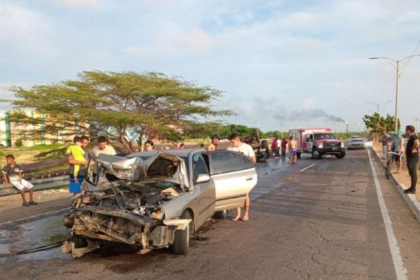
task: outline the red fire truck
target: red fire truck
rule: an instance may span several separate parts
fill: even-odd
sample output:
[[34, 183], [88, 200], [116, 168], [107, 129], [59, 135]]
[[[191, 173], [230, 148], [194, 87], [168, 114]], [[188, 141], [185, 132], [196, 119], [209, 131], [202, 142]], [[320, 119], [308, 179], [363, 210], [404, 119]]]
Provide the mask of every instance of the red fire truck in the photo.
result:
[[289, 131], [289, 135], [294, 137], [297, 142], [297, 154], [299, 158], [302, 153], [310, 153], [314, 159], [321, 159], [323, 155], [334, 155], [338, 158], [341, 159], [345, 157], [346, 153], [344, 142], [340, 140], [335, 138], [330, 128], [303, 128], [299, 129], [293, 129]]

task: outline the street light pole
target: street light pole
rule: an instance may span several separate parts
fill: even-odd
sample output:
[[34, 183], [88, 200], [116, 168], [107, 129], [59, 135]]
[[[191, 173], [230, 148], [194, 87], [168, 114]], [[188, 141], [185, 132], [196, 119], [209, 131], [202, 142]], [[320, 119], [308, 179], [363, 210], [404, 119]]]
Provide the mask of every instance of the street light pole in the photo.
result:
[[409, 58], [415, 57], [420, 55], [412, 55], [404, 58], [400, 60], [396, 60], [388, 57], [372, 57], [368, 59], [381, 59], [385, 60], [393, 66], [393, 67], [396, 71], [396, 91], [395, 110], [395, 125], [394, 130], [395, 128], [395, 133], [397, 133], [398, 127], [398, 119], [399, 93], [399, 88], [400, 68], [400, 63]]
[[399, 83], [400, 73], [399, 75], [400, 67], [400, 62], [398, 59], [396, 62], [396, 91], [395, 110], [395, 121], [394, 132], [397, 133], [398, 129], [398, 122], [399, 104]]

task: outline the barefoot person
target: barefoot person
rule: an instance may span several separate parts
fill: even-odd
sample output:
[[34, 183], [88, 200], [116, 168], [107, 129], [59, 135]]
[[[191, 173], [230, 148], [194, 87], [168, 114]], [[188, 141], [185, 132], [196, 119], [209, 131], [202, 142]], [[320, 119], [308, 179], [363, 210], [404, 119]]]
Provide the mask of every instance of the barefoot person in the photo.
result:
[[[39, 203], [34, 202], [33, 197], [33, 185], [29, 182], [22, 178], [22, 172], [23, 172], [22, 168], [19, 164], [15, 163], [15, 159], [13, 155], [9, 154], [6, 158], [7, 165], [3, 169], [3, 175], [4, 181], [6, 186], [10, 187], [12, 185], [17, 188], [20, 192], [23, 201], [22, 205], [26, 207], [32, 205], [36, 205]], [[25, 189], [29, 190], [29, 201], [28, 203], [25, 197]]]
[[[86, 160], [85, 157], [85, 152], [82, 147], [82, 138], [78, 136], [74, 136], [74, 144], [69, 146], [66, 151], [66, 154], [70, 156], [71, 155], [73, 159], [77, 161], [78, 162], [83, 162]], [[79, 178], [79, 171], [82, 164], [74, 164], [73, 167], [73, 175], [74, 181], [77, 185], [81, 179], [82, 181], [83, 179], [84, 178]]]
[[[231, 145], [226, 149], [228, 150], [240, 153], [244, 155], [249, 157], [253, 162], [254, 163], [256, 163], [256, 157], [254, 152], [251, 146], [245, 143], [242, 143], [240, 139], [239, 134], [235, 133], [233, 133], [229, 138]], [[249, 213], [250, 201], [249, 194], [247, 194], [245, 201], [244, 207], [245, 211], [244, 215], [242, 219], [244, 221], [248, 221], [249, 219]], [[241, 209], [239, 206], [237, 209], [237, 216], [232, 220], [234, 221], [238, 221], [241, 217]]]
[[292, 135], [291, 137], [290, 135], [289, 145], [290, 155], [290, 159], [289, 163], [293, 164], [297, 163], [297, 142]]

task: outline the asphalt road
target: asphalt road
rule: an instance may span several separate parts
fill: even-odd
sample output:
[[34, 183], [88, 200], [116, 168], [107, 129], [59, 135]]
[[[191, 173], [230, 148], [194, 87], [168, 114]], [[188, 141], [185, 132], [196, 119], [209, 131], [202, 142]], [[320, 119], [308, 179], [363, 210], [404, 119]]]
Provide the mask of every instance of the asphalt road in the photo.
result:
[[60, 253], [58, 249], [15, 257], [9, 253], [59, 240], [68, 234], [60, 224], [61, 214], [57, 213], [11, 223], [0, 225], [0, 274], [2, 279], [161, 279], [366, 279], [420, 279], [420, 226], [400, 196], [389, 181], [385, 180], [378, 163], [373, 160], [377, 181], [372, 171], [367, 151], [350, 151], [342, 161], [332, 157], [320, 160], [302, 159], [295, 165], [290, 166], [283, 159], [276, 159], [264, 164], [258, 164], [259, 182], [251, 194], [252, 200], [250, 222], [223, 220], [209, 221], [200, 231], [211, 238], [207, 241], [193, 241], [190, 253], [186, 256], [174, 256], [167, 250], [155, 251], [145, 255], [138, 255], [128, 248], [110, 247], [76, 260]]

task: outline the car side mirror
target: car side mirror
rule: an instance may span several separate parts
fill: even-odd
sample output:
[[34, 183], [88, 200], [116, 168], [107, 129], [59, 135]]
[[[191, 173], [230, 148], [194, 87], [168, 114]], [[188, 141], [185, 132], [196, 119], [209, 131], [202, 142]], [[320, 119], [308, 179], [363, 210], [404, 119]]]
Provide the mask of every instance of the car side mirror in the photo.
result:
[[210, 181], [211, 178], [210, 177], [208, 174], [199, 174], [197, 179], [196, 182], [197, 184], [204, 183]]

